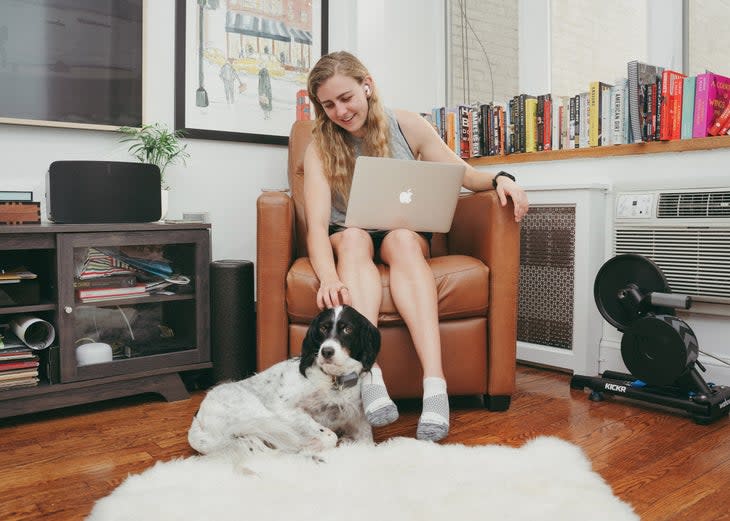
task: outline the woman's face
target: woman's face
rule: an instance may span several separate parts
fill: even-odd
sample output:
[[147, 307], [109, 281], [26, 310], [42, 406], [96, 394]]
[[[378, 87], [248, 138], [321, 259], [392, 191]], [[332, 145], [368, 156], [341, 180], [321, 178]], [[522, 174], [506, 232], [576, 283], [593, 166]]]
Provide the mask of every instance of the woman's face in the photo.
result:
[[317, 91], [317, 97], [329, 119], [339, 126], [357, 137], [364, 137], [364, 125], [367, 117], [369, 106], [365, 89], [366, 84], [368, 89], [373, 88], [368, 85], [367, 79], [361, 84], [351, 77], [340, 74], [336, 74], [324, 82]]

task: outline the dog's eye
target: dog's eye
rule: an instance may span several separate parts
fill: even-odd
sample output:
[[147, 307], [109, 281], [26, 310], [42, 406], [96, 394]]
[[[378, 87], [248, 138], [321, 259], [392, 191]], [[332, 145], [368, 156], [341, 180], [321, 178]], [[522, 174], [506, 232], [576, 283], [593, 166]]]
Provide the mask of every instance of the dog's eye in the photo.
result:
[[321, 333], [327, 333], [329, 327], [327, 324], [323, 324], [321, 325], [320, 325], [319, 329]]
[[348, 325], [345, 325], [342, 330], [344, 334], [348, 334], [346, 335], [352, 334], [353, 330], [352, 326]]

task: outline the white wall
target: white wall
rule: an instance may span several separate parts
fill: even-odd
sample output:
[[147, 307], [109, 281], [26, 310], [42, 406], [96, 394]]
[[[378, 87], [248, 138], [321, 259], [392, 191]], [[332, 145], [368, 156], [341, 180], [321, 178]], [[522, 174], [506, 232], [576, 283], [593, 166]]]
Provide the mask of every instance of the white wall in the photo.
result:
[[[396, 1], [339, 0], [330, 2], [329, 50], [347, 49], [359, 55], [371, 71], [382, 90], [386, 102], [392, 106], [419, 111], [444, 104], [444, 0], [400, 0]], [[212, 219], [213, 259], [255, 259], [255, 202], [261, 188], [286, 187], [286, 147], [244, 143], [188, 139], [187, 143], [191, 157], [186, 167], [172, 166], [167, 173], [171, 187], [169, 218], [179, 218], [184, 211], [207, 211]], [[44, 177], [50, 163], [56, 160], [130, 160], [125, 146], [118, 143], [118, 136], [112, 132], [0, 124], [0, 156], [4, 160], [0, 172], [0, 186], [4, 189], [35, 189], [38, 201], [42, 198]], [[159, 121], [172, 127], [174, 123], [174, 0], [148, 0], [145, 4], [145, 55], [144, 122]]]

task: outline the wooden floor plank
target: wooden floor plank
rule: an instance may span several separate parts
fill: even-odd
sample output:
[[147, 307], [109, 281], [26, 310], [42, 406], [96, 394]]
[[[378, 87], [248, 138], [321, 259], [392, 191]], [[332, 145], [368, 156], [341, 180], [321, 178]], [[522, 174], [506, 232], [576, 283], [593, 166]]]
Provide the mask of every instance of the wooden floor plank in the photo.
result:
[[[452, 398], [451, 432], [446, 442], [471, 445], [492, 444], [519, 446], [538, 435], [556, 436], [578, 445], [592, 462], [593, 469], [607, 481], [617, 496], [631, 504], [644, 521], [730, 521], [730, 493], [726, 490], [730, 479], [730, 420], [726, 417], [706, 426], [698, 425], [682, 414], [610, 397], [600, 402], [589, 401], [587, 392], [570, 389], [568, 374], [519, 365], [517, 376], [518, 390], [508, 411], [487, 412], [477, 397]], [[0, 430], [0, 517], [3, 521], [63, 521], [84, 519], [96, 500], [110, 493], [131, 473], [139, 473], [158, 461], [193, 455], [186, 438], [190, 422], [205, 393], [197, 391], [187, 400], [168, 403], [149, 396], [133, 397], [3, 420]], [[401, 417], [395, 424], [375, 430], [376, 442], [395, 436], [414, 436], [420, 411], [420, 400], [398, 401]]]

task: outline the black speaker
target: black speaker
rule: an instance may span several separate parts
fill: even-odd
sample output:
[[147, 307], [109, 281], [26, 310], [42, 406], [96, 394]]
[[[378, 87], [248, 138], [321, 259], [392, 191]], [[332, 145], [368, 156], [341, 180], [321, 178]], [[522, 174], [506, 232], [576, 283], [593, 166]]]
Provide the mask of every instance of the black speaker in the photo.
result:
[[255, 370], [256, 357], [255, 340], [254, 277], [253, 262], [241, 260], [220, 260], [210, 263], [211, 305], [211, 343], [214, 379], [218, 382], [229, 380], [239, 380], [251, 375]]
[[56, 161], [50, 164], [46, 179], [46, 190], [47, 212], [49, 220], [59, 223], [81, 224], [86, 223], [133, 223], [158, 221], [161, 215], [161, 195], [160, 172], [156, 165], [141, 163], [102, 161]]

